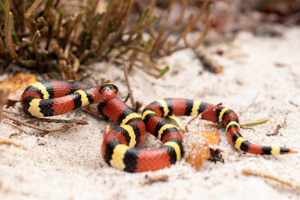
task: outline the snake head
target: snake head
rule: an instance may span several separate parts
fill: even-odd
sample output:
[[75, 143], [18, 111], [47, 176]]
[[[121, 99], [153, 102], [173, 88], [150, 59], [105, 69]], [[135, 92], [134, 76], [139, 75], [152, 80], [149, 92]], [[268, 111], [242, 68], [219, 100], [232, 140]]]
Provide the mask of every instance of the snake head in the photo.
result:
[[111, 83], [107, 83], [105, 84], [104, 84], [100, 87], [99, 92], [103, 99], [103, 100], [108, 101], [115, 98], [116, 97], [118, 92], [118, 88], [115, 84]]

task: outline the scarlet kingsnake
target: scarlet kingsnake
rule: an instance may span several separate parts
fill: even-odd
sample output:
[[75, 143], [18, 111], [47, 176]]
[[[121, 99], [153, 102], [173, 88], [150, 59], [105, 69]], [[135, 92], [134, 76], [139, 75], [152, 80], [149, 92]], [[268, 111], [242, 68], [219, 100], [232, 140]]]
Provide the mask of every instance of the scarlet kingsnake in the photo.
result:
[[[217, 106], [199, 101], [179, 98], [171, 98], [161, 99], [151, 103], [143, 110], [142, 117], [136, 113], [123, 102], [116, 97], [118, 89], [114, 84], [105, 84], [101, 86], [95, 87], [78, 82], [62, 80], [46, 80], [34, 84], [28, 87], [23, 93], [21, 102], [24, 110], [28, 115], [38, 117], [58, 115], [66, 113], [83, 106], [90, 104], [93, 108], [97, 109], [120, 126], [107, 133], [102, 143], [101, 152], [103, 158], [107, 164], [115, 168], [129, 172], [136, 172], [153, 171], [167, 167], [184, 157], [183, 139], [176, 127], [162, 118], [170, 115], [187, 116], [201, 114], [203, 119], [223, 124], [227, 133], [229, 143], [234, 147], [245, 152], [255, 154], [274, 154], [272, 155], [297, 153], [291, 149], [284, 147], [268, 146], [264, 146], [252, 144], [244, 139], [240, 133], [239, 119], [235, 112], [228, 108], [221, 106]], [[152, 149], [136, 149], [143, 143], [146, 133], [146, 129], [153, 135], [161, 140], [163, 144], [160, 148]]]

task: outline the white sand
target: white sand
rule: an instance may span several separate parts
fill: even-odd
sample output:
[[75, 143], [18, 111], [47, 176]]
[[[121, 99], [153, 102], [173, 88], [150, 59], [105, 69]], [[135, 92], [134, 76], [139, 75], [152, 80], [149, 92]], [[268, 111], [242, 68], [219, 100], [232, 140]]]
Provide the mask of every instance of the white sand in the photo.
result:
[[[24, 145], [28, 150], [12, 146], [0, 145], [0, 199], [146, 199], [244, 199], [299, 199], [300, 191], [273, 181], [267, 180], [261, 177], [246, 176], [242, 174], [242, 169], [251, 169], [274, 174], [300, 183], [300, 154], [273, 156], [265, 156], [245, 154], [231, 148], [223, 131], [219, 134], [223, 142], [217, 147], [224, 151], [223, 156], [226, 164], [220, 163], [206, 162], [198, 173], [182, 160], [170, 168], [152, 172], [133, 174], [122, 172], [106, 166], [100, 155], [100, 146], [102, 142], [104, 127], [107, 123], [82, 112], [78, 111], [56, 118], [80, 119], [88, 121], [90, 125], [73, 128], [64, 132], [58, 132], [41, 137], [29, 136], [24, 134], [10, 139]], [[162, 62], [170, 65], [172, 69], [161, 79], [157, 80], [144, 74], [144, 72], [136, 70], [130, 77], [131, 84], [134, 91], [135, 100], [142, 102], [144, 106], [157, 99], [167, 97], [180, 97], [200, 100], [215, 104], [222, 103], [240, 114], [246, 110], [255, 97], [259, 93], [254, 105], [239, 119], [243, 121], [268, 117], [271, 121], [252, 130], [242, 130], [242, 135], [250, 141], [257, 144], [286, 146], [299, 151], [300, 131], [300, 108], [290, 104], [289, 100], [300, 105], [300, 28], [292, 28], [287, 30], [283, 38], [256, 38], [247, 33], [240, 34], [234, 44], [220, 46], [215, 48], [225, 49], [225, 53], [244, 54], [248, 56], [232, 59], [216, 56], [217, 60], [224, 66], [224, 73], [216, 75], [205, 71], [200, 75], [201, 65], [191, 50], [187, 50], [176, 53]], [[124, 97], [127, 91], [121, 67], [111, 67], [107, 74], [94, 74], [98, 79], [103, 78], [114, 80]], [[8, 125], [0, 124], [0, 138], [8, 138], [11, 133], [19, 132]], [[152, 177], [158, 175], [169, 175], [168, 181], [144, 185], [147, 180], [146, 176]], [[269, 137], [265, 134], [274, 132], [277, 125], [283, 123], [285, 115], [288, 111], [287, 126], [279, 131], [279, 135]], [[144, 147], [156, 147], [161, 145], [149, 134]], [[199, 120], [192, 123], [190, 128], [194, 130], [200, 129]], [[51, 128], [57, 125], [50, 125], [46, 123], [39, 123], [41, 127]], [[182, 117], [182, 122], [187, 123], [190, 117]], [[285, 64], [281, 67], [275, 66], [275, 63]], [[237, 84], [239, 80], [243, 85]]]

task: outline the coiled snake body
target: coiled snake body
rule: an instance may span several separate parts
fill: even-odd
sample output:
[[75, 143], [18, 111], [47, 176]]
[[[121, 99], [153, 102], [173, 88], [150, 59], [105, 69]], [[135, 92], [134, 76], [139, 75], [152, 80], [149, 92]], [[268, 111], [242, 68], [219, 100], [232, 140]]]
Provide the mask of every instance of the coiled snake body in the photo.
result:
[[[291, 149], [284, 147], [268, 146], [264, 146], [253, 144], [244, 139], [240, 133], [239, 119], [235, 112], [228, 108], [221, 106], [217, 106], [199, 101], [179, 98], [171, 98], [161, 99], [151, 103], [143, 110], [142, 117], [136, 113], [123, 102], [116, 97], [118, 89], [114, 84], [105, 84], [101, 86], [95, 87], [78, 82], [62, 80], [45, 80], [34, 84], [28, 87], [23, 93], [21, 102], [24, 110], [28, 115], [36, 117], [59, 115], [90, 104], [112, 120], [119, 126], [108, 133], [105, 137], [102, 144], [101, 151], [102, 156], [107, 164], [117, 169], [129, 172], [136, 172], [153, 171], [167, 167], [184, 157], [183, 140], [182, 136], [175, 126], [163, 119], [169, 115], [188, 116], [202, 114], [202, 118], [206, 120], [223, 124], [227, 133], [229, 143], [235, 148], [248, 153], [257, 154], [272, 154], [274, 155], [296, 153]], [[145, 138], [146, 130], [162, 141], [163, 145], [159, 148], [153, 149], [137, 149], [143, 142]]]

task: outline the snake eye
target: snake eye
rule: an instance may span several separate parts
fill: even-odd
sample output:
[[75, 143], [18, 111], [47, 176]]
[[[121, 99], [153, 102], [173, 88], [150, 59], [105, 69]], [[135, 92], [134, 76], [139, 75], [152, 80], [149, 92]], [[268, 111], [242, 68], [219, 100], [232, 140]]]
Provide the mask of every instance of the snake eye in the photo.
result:
[[118, 90], [117, 86], [111, 83], [107, 83], [103, 85], [102, 85], [99, 90], [99, 92], [104, 100], [108, 100], [107, 101], [112, 99], [116, 97], [118, 92]]

